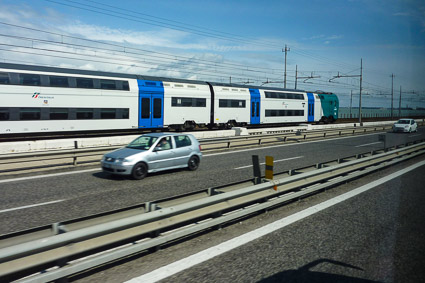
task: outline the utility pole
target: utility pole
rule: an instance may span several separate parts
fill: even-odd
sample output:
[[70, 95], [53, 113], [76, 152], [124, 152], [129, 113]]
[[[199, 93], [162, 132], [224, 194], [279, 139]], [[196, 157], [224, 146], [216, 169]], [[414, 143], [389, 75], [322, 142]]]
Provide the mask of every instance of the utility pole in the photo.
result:
[[392, 81], [392, 85], [391, 100], [391, 118], [393, 118], [393, 86], [394, 74], [391, 75]]
[[363, 126], [361, 119], [362, 117], [362, 102], [361, 104], [362, 100], [362, 59], [361, 57], [361, 61], [360, 78], [360, 90], [359, 107], [359, 122], [360, 126]]
[[333, 77], [334, 78], [329, 79], [329, 82], [333, 82], [331, 81], [338, 78], [349, 77], [360, 77], [360, 89], [359, 106], [359, 122], [360, 126], [364, 125], [362, 123], [361, 117], [362, 119], [362, 68], [362, 59], [361, 57], [361, 62], [360, 75], [340, 75], [338, 71], [338, 75]]
[[352, 109], [352, 98], [353, 92], [351, 89], [350, 102], [350, 118], [352, 118], [352, 111], [351, 113]]
[[401, 100], [402, 92], [402, 88], [400, 85], [400, 90], [399, 105], [399, 113], [398, 117], [401, 118]]
[[282, 49], [282, 52], [286, 53], [285, 54], [285, 59], [284, 74], [284, 88], [286, 88], [286, 79], [287, 73], [286, 69], [287, 63], [287, 52], [291, 50], [290, 49], [289, 47], [288, 49], [286, 44], [284, 49]]
[[295, 77], [295, 89], [297, 89], [297, 64], [296, 66], [296, 70], [295, 74], [296, 72]]

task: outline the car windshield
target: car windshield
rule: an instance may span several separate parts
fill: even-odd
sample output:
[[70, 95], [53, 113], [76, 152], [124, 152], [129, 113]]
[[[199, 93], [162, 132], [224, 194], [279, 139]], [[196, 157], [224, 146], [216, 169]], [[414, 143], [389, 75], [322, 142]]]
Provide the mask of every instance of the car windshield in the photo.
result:
[[409, 124], [409, 120], [400, 120], [396, 123], [399, 124]]
[[158, 138], [157, 137], [145, 136], [140, 136], [131, 142], [125, 147], [128, 148], [144, 150], [147, 150], [155, 143]]

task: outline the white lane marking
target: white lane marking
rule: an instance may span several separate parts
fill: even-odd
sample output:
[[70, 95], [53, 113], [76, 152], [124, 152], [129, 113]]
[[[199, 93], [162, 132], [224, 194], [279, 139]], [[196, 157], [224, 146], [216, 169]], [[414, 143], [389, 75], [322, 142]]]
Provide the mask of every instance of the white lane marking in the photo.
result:
[[17, 181], [22, 181], [35, 179], [51, 177], [55, 177], [65, 175], [69, 175], [83, 173], [87, 172], [100, 171], [98, 172], [102, 171], [98, 168], [94, 168], [96, 169], [79, 170], [81, 171], [66, 172], [50, 174], [25, 177], [10, 179], [0, 180], [0, 183], [5, 183]]
[[376, 144], [380, 144], [383, 142], [373, 142], [375, 143], [371, 143], [355, 146], [356, 147], [360, 147], [372, 145]]
[[[281, 162], [289, 160], [297, 159], [305, 157], [303, 156], [297, 156], [299, 157], [285, 158], [287, 159], [274, 160], [274, 163]], [[254, 165], [246, 165], [248, 166], [243, 166], [235, 168], [233, 169], [237, 170], [251, 167]], [[266, 163], [264, 162], [265, 163], [260, 163], [260, 165], [264, 165]]]
[[63, 200], [55, 200], [57, 201], [53, 201], [42, 203], [36, 204], [24, 206], [13, 208], [2, 210], [0, 210], [0, 213], [8, 212], [11, 211], [24, 209], [29, 208], [40, 206], [56, 203], [65, 201]]
[[203, 154], [203, 157], [207, 157], [221, 155], [236, 153], [243, 152], [259, 150], [263, 150], [266, 149], [279, 147], [294, 146], [302, 144], [306, 144], [324, 142], [337, 140], [353, 138], [356, 138], [381, 134], [379, 133], [371, 133], [373, 134], [368, 134], [360, 136], [355, 136], [343, 137], [328, 139], [324, 140], [310, 141], [304, 141], [301, 143], [294, 143], [277, 145], [264, 147], [259, 147], [246, 149], [240, 150], [230, 151], [215, 153], [207, 154]]
[[400, 176], [408, 172], [425, 165], [425, 160], [416, 164], [363, 186], [306, 209], [257, 229], [232, 239], [210, 248], [157, 269], [138, 277], [131, 279], [126, 283], [156, 282], [163, 279], [220, 255], [280, 229], [330, 207], [351, 198]]

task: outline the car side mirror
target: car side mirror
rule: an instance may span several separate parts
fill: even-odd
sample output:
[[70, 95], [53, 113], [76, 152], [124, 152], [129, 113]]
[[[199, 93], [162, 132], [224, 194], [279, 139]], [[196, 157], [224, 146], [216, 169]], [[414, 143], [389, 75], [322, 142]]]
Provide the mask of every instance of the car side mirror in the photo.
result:
[[161, 147], [155, 147], [154, 152], [159, 151], [163, 151], [163, 148]]

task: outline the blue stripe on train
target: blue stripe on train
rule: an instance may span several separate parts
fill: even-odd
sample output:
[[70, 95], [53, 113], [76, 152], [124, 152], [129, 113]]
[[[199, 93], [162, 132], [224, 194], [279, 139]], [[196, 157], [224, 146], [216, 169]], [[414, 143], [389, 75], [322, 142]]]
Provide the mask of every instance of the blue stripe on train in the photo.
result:
[[311, 93], [307, 93], [308, 99], [308, 122], [314, 122], [314, 95]]

